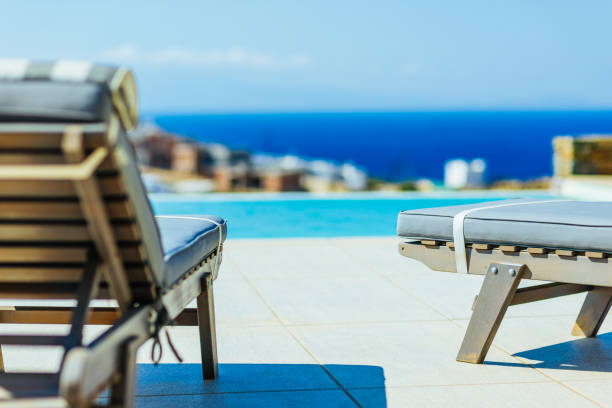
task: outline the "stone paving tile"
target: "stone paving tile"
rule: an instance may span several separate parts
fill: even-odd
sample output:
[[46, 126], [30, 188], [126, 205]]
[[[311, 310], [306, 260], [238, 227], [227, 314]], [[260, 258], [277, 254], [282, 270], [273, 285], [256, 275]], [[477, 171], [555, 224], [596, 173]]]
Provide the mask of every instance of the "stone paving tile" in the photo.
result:
[[[217, 326], [217, 338], [218, 356], [220, 363], [231, 364], [313, 364], [317, 363], [311, 357], [285, 328], [276, 326], [240, 327]], [[172, 341], [186, 363], [199, 363], [201, 359], [200, 354], [198, 331], [197, 327], [172, 327], [170, 331]], [[151, 343], [150, 341], [140, 349], [138, 363], [151, 363], [150, 353]], [[161, 363], [176, 363], [176, 359], [170, 350], [165, 344], [165, 336], [162, 336], [162, 343], [165, 347]]]
[[489, 352], [488, 359], [498, 364], [476, 365], [456, 362], [455, 358], [463, 336], [463, 330], [452, 322], [446, 321], [418, 322], [315, 326], [293, 326], [289, 328], [316, 358], [320, 362], [327, 365], [333, 376], [346, 388], [367, 387], [380, 382], [381, 374], [374, 378], [367, 376], [374, 371], [360, 373], [356, 370], [346, 370], [350, 365], [377, 366], [382, 370], [386, 386], [442, 385], [457, 384], [542, 382], [550, 380], [530, 367], [520, 364], [517, 360], [494, 348]]
[[[2, 350], [5, 369], [11, 372], [30, 372], [34, 370], [46, 372], [55, 372], [59, 369], [63, 350], [61, 347], [51, 346], [47, 347], [2, 345]], [[0, 333], [7, 335], [13, 334], [28, 335], [66, 335], [69, 331], [69, 325], [40, 325], [18, 324], [0, 324]]]
[[240, 269], [232, 254], [237, 252], [238, 249], [235, 250], [233, 246], [224, 248], [223, 259], [219, 271], [218, 279], [229, 280], [236, 280], [234, 279], [242, 280], [243, 278], [242, 274], [240, 273]]
[[361, 267], [359, 263], [353, 261], [349, 255], [340, 251], [329, 243], [329, 240], [300, 240], [294, 239], [287, 242], [279, 242], [275, 240], [264, 240], [258, 244], [240, 241], [234, 245], [240, 249], [232, 252], [231, 256], [239, 266], [242, 273], [252, 279], [316, 279], [330, 277], [345, 277], [368, 276], [370, 271]]
[[[280, 323], [276, 317], [256, 292], [244, 278], [236, 279], [227, 279], [220, 277], [213, 284], [215, 299], [215, 309], [217, 326], [231, 326], [242, 327], [256, 325], [278, 325]], [[195, 301], [188, 306], [196, 307]]]
[[431, 272], [426, 266], [419, 262], [401, 256], [398, 251], [398, 244], [402, 241], [395, 237], [359, 237], [357, 238], [333, 238], [329, 240], [330, 244], [347, 254], [356, 261], [369, 268], [374, 270], [378, 273], [389, 276], [410, 272], [414, 273], [421, 272]]
[[151, 365], [151, 341], [141, 347], [138, 357], [139, 369], [138, 395], [210, 393], [217, 392], [275, 391], [290, 389], [298, 390], [309, 389], [334, 389], [338, 387], [317, 363], [292, 336], [285, 328], [269, 326], [243, 328], [219, 326], [217, 331], [218, 355], [220, 366], [220, 375], [219, 380], [202, 382], [200, 363], [201, 359], [198, 338], [197, 327], [175, 327], [171, 329], [171, 339], [184, 360], [184, 364], [178, 364], [162, 336], [163, 357], [158, 367]]
[[319, 364], [287, 364], [245, 363], [236, 364], [220, 363], [219, 368], [219, 376], [216, 380], [202, 381], [202, 371], [199, 363], [179, 364], [169, 364], [155, 365], [149, 364], [138, 364], [138, 377], [137, 395], [142, 396], [168, 395], [211, 394], [226, 393], [276, 391], [327, 390], [339, 390], [338, 386], [323, 369]]
[[612, 380], [595, 380], [591, 381], [570, 381], [563, 383], [566, 385], [599, 404], [604, 407], [608, 408], [612, 407], [612, 394], [610, 391], [612, 388]]
[[386, 321], [442, 320], [443, 316], [378, 276], [371, 276], [366, 278], [335, 278], [288, 280], [254, 280], [253, 283], [268, 303], [285, 324], [320, 324]]
[[[557, 316], [555, 317], [528, 317], [505, 319], [500, 327], [494, 342], [508, 352], [521, 358], [528, 362], [550, 377], [560, 381], [585, 380], [612, 380], [612, 335], [609, 331], [609, 323], [603, 326], [600, 335], [595, 338], [586, 338], [571, 336], [571, 330], [576, 317], [570, 316]], [[462, 323], [467, 324], [467, 320]]]
[[330, 408], [345, 408], [357, 406], [346, 394], [339, 390], [310, 390], [306, 391], [274, 392], [240, 393], [208, 394], [173, 396], [143, 397], [137, 397], [135, 406], [140, 408], [174, 407], [188, 408], [192, 407], [223, 408], [241, 408], [245, 407], [254, 408], [284, 408], [288, 407], [297, 408], [309, 408], [313, 407]]
[[481, 384], [457, 386], [457, 385], [429, 387], [420, 387], [400, 388], [388, 387], [384, 395], [378, 390], [366, 389], [348, 390], [363, 408], [398, 407], [411, 407], [444, 408], [449, 407], [464, 408], [512, 408], [519, 407], [523, 408], [558, 407], [572, 406], [577, 408], [582, 407], [596, 407], [597, 405], [578, 394], [557, 383], [527, 383], [523, 384]]

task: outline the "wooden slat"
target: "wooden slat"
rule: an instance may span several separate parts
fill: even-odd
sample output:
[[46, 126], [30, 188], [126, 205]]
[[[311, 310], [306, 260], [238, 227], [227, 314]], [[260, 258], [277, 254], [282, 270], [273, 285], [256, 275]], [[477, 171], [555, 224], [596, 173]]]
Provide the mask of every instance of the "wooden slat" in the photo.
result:
[[146, 258], [144, 249], [141, 245], [135, 246], [126, 246], [124, 245], [119, 248], [121, 259], [125, 262], [130, 262], [134, 263], [143, 262]]
[[427, 246], [435, 246], [439, 245], [439, 241], [433, 240], [421, 240], [421, 244]]
[[0, 263], [23, 263], [27, 264], [32, 263], [81, 263], [85, 261], [86, 257], [86, 247], [77, 247], [73, 248], [59, 247], [43, 247], [21, 246], [14, 247], [12, 246], [0, 246]]
[[[0, 165], [15, 165], [19, 164], [30, 165], [55, 164], [67, 164], [64, 157], [60, 151], [56, 150], [26, 151], [6, 151], [0, 150]], [[117, 167], [115, 161], [111, 155], [100, 164], [98, 172], [105, 172], [116, 171]]]
[[528, 253], [533, 254], [545, 254], [549, 252], [551, 250], [544, 248], [532, 247], [528, 247], [527, 250]]
[[[0, 298], [15, 299], [74, 299], [76, 293], [78, 289], [78, 283], [68, 283], [64, 282], [59, 284], [55, 283], [5, 283], [0, 286]], [[137, 283], [130, 285], [135, 300], [146, 300], [154, 298], [155, 294], [155, 290], [153, 285], [148, 283]], [[96, 299], [109, 299], [113, 298], [110, 294], [106, 285], [99, 289]]]
[[114, 158], [113, 155], [109, 155], [102, 163], [99, 168], [97, 172], [102, 172], [117, 171], [118, 167]]
[[[0, 197], [68, 197], [72, 198], [76, 197], [76, 193], [72, 184], [70, 181], [51, 181], [25, 180], [2, 180], [0, 183]], [[116, 176], [110, 177], [99, 178], [100, 187], [104, 196], [116, 196], [125, 194], [125, 189]]]
[[[39, 283], [50, 282], [80, 282], [82, 273], [82, 266], [77, 265], [69, 266], [22, 265], [4, 265], [0, 264], [0, 283], [16, 283], [41, 282]], [[150, 281], [149, 274], [145, 266], [127, 266], [125, 269], [130, 282], [145, 282]]]
[[0, 265], [0, 282], [4, 283], [11, 282], [20, 282], [24, 283], [29, 282], [76, 282], [80, 281], [82, 273], [82, 267], [77, 266], [69, 267], [65, 266], [61, 267], [28, 266], [21, 265], [13, 266]]
[[500, 245], [499, 248], [501, 251], [506, 252], [517, 252], [519, 249], [519, 247], [510, 245]]
[[555, 253], [560, 256], [563, 256], [572, 257], [576, 255], [576, 252], [577, 251], [557, 249], [559, 250], [555, 250]]
[[46, 181], [69, 180], [77, 181], [94, 176], [99, 167], [108, 155], [109, 151], [106, 147], [99, 147], [81, 161], [68, 164], [47, 164], [31, 165], [33, 164], [0, 165], [0, 180], [23, 180]]
[[126, 223], [128, 224], [110, 225], [114, 233], [115, 239], [122, 243], [127, 242], [140, 242], [141, 239], [140, 232], [135, 223]]
[[[87, 246], [71, 247], [53, 247], [47, 246], [43, 247], [23, 246], [0, 246], [0, 263], [22, 263], [26, 264], [43, 263], [80, 263], [85, 262]], [[144, 252], [141, 246], [128, 246], [124, 245], [119, 248], [120, 256], [124, 262], [136, 263], [144, 261], [143, 254]]]
[[78, 202], [42, 202], [21, 200], [19, 201], [0, 201], [0, 220], [81, 220], [83, 219]]
[[34, 181], [14, 181], [4, 180], [0, 182], [0, 197], [75, 197], [76, 195], [70, 181], [56, 181], [52, 182]]
[[[51, 224], [4, 224], [0, 223], [0, 242], [90, 242], [91, 240], [87, 225]], [[115, 238], [119, 241], [124, 242], [137, 242], [140, 238], [136, 235], [137, 229], [132, 225], [120, 225], [112, 227]]]
[[588, 251], [584, 254], [589, 258], [598, 259], [603, 259], [607, 257], [607, 254], [602, 252], [598, 252]]
[[119, 200], [111, 200], [113, 201], [105, 200], [105, 206], [110, 217], [112, 221], [123, 220], [132, 220], [134, 217], [134, 211], [130, 203], [125, 199]]
[[[27, 306], [19, 306], [8, 309], [0, 309], [0, 321], [4, 324], [69, 324], [71, 319], [74, 308], [70, 307], [49, 307]], [[112, 307], [94, 307], [89, 309], [87, 325], [112, 325], [120, 316], [118, 308]], [[182, 313], [173, 321], [173, 326], [198, 326], [197, 309], [184, 309]]]
[[[34, 201], [20, 200], [18, 201], [0, 201], [0, 221], [5, 220], [21, 220], [25, 221], [30, 220], [34, 221], [53, 220], [84, 220], [80, 207], [77, 201], [54, 202], [52, 201]], [[106, 207], [113, 221], [120, 220], [127, 220], [132, 219], [131, 210], [126, 200], [122, 200], [106, 202]]]
[[19, 152], [6, 152], [0, 151], [0, 164], [32, 164], [36, 165], [41, 164], [59, 164], [64, 163], [63, 156], [58, 152], [50, 152], [44, 151], [37, 154], [33, 153], [28, 154]]
[[[454, 249], [455, 247], [455, 246], [454, 242], [447, 242], [446, 241], [445, 246], [451, 249]], [[473, 244], [471, 243], [465, 243], [465, 247], [467, 248], [471, 248]]]
[[[74, 308], [70, 307], [26, 307], [19, 306], [4, 310], [0, 310], [0, 321], [7, 324], [70, 324]], [[117, 308], [109, 307], [97, 307], [95, 308], [89, 308], [89, 314], [87, 324], [100, 324], [111, 325], [120, 315]]]
[[146, 266], [142, 265], [143, 266], [126, 266], [125, 269], [130, 283], [138, 283], [151, 282], [151, 276], [150, 272]]
[[[0, 149], [60, 149], [63, 132], [59, 129], [55, 132], [46, 132], [41, 127], [41, 131], [25, 130], [21, 132], [15, 131], [6, 131], [0, 127]], [[100, 146], [104, 143], [104, 132], [96, 132], [90, 133], [85, 131], [85, 145], [88, 149]], [[60, 127], [63, 131], [63, 126]]]
[[492, 246], [489, 244], [478, 243], [474, 243], [473, 245], [472, 243], [472, 247], [477, 250], [487, 250], [491, 249]]
[[62, 282], [63, 283], [3, 283], [0, 287], [0, 298], [19, 299], [74, 299], [79, 284]]

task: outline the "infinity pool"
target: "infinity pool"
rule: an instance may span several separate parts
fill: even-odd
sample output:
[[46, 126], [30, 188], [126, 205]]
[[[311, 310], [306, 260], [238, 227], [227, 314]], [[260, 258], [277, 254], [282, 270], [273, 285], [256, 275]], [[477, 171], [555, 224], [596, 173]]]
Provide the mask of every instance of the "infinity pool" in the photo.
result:
[[386, 236], [395, 235], [397, 214], [402, 210], [473, 203], [511, 198], [551, 198], [552, 196], [542, 192], [526, 191], [431, 193], [337, 193], [318, 195], [306, 193], [287, 193], [273, 194], [251, 193], [187, 195], [163, 194], [150, 194], [154, 211], [158, 214], [177, 215], [215, 214], [228, 220], [228, 238], [335, 237], [358, 236]]

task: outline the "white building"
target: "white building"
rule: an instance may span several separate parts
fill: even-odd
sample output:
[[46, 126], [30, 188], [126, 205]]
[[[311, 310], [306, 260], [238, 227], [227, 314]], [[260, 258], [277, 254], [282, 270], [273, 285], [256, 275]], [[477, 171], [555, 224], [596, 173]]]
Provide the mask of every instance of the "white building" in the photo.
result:
[[486, 168], [486, 164], [485, 160], [479, 158], [471, 161], [469, 165], [468, 177], [467, 184], [470, 187], [484, 187], [486, 182], [485, 177]]
[[445, 162], [444, 170], [444, 185], [449, 188], [462, 188], [467, 185], [469, 168], [469, 164], [465, 160], [461, 159], [456, 159]]
[[341, 174], [346, 186], [350, 190], [363, 190], [367, 188], [368, 181], [368, 177], [366, 173], [355, 166], [348, 163], [344, 163], [341, 167]]
[[444, 183], [446, 187], [456, 189], [470, 187], [483, 187], [485, 183], [486, 162], [482, 159], [475, 159], [470, 162], [462, 159], [454, 159], [445, 163], [444, 174]]

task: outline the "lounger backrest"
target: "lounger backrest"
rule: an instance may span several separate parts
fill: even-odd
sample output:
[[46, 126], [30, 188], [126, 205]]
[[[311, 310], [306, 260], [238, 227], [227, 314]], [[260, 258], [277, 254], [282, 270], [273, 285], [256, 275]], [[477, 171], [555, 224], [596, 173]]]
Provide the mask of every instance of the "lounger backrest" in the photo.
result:
[[[165, 267], [159, 233], [138, 170], [132, 148], [126, 135], [137, 123], [136, 87], [131, 73], [124, 69], [73, 62], [41, 63], [0, 60], [0, 298], [73, 298], [88, 255], [93, 247], [104, 265], [104, 280], [114, 275], [118, 282], [102, 282], [99, 297], [111, 296], [128, 303], [150, 301], [164, 288]], [[104, 290], [109, 285], [110, 293]]]

